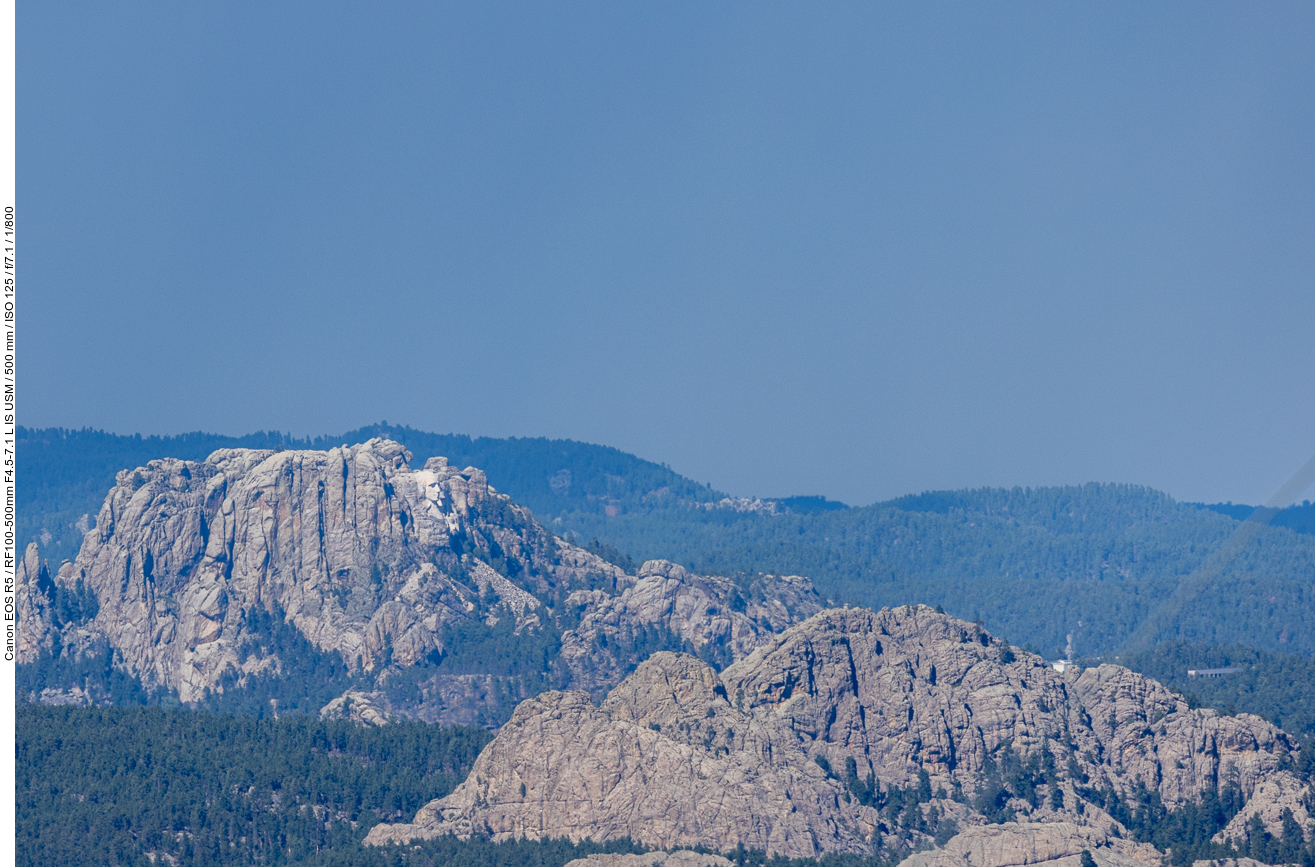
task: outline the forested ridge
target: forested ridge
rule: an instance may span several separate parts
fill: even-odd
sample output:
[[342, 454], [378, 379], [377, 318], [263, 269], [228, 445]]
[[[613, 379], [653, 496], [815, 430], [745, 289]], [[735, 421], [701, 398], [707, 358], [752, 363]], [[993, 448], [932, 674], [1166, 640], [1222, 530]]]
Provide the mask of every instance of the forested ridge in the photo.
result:
[[170, 855], [187, 864], [341, 863], [327, 856], [334, 850], [353, 849], [370, 826], [380, 821], [408, 818], [428, 800], [451, 792], [492, 735], [483, 729], [404, 723], [375, 729], [303, 716], [278, 720], [154, 708], [72, 708], [19, 704], [17, 712], [18, 849], [21, 863], [71, 865], [146, 864], [150, 853]]
[[1315, 534], [1315, 503], [1306, 500], [1300, 503], [1281, 509], [1268, 509], [1246, 505], [1229, 503], [1219, 504], [1192, 504], [1199, 508], [1206, 509], [1227, 515], [1239, 521], [1262, 517], [1273, 526], [1285, 527], [1304, 534]]
[[[601, 538], [638, 560], [661, 554], [700, 571], [718, 573], [761, 572], [804, 574], [832, 600], [874, 608], [920, 602], [937, 606], [966, 619], [980, 618], [988, 629], [1053, 658], [1062, 654], [1071, 633], [1078, 653], [1093, 656], [1121, 651], [1143, 621], [1157, 613], [1165, 626], [1151, 639], [1243, 644], [1279, 652], [1315, 653], [1315, 538], [1283, 527], [1267, 527], [1238, 551], [1225, 546], [1243, 524], [1220, 513], [1177, 502], [1163, 493], [1135, 485], [1089, 485], [1038, 489], [989, 489], [916, 495], [866, 507], [812, 514], [769, 515], [698, 509], [627, 513], [614, 517], [574, 514], [563, 521], [583, 538]], [[1175, 597], [1175, 590], [1203, 570], [1209, 577], [1189, 594]]]
[[[1174, 640], [1148, 650], [1103, 660], [1126, 666], [1158, 681], [1183, 695], [1195, 706], [1212, 707], [1228, 714], [1251, 713], [1261, 716], [1293, 734], [1315, 739], [1315, 660], [1303, 655], [1268, 652], [1238, 645], [1214, 645]], [[1217, 677], [1190, 677], [1189, 670], [1234, 668], [1238, 671]]]

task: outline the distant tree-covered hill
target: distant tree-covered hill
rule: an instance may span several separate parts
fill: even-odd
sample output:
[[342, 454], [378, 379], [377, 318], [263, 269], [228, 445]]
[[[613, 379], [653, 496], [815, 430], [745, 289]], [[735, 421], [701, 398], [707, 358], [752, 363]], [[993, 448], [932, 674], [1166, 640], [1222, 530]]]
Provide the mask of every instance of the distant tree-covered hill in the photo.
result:
[[[1315, 659], [1300, 655], [1269, 652], [1236, 645], [1226, 646], [1186, 642], [1175, 640], [1160, 645], [1155, 648], [1105, 660], [1126, 666], [1147, 675], [1181, 693], [1196, 705], [1216, 708], [1226, 713], [1255, 713], [1294, 734], [1315, 739]], [[1192, 677], [1187, 673], [1192, 670], [1237, 668], [1237, 671], [1216, 677]], [[1311, 759], [1315, 768], [1315, 755]]]
[[[46, 557], [56, 562], [74, 557], [118, 471], [142, 466], [151, 460], [168, 457], [200, 461], [217, 448], [322, 449], [382, 436], [399, 442], [412, 451], [417, 467], [431, 456], [443, 456], [458, 467], [475, 466], [485, 471], [493, 485], [546, 519], [564, 513], [599, 514], [653, 510], [672, 503], [705, 502], [722, 499], [726, 495], [687, 479], [666, 467], [605, 446], [542, 438], [493, 438], [431, 433], [383, 423], [333, 436], [301, 439], [277, 432], [262, 432], [236, 437], [196, 432], [169, 437], [113, 434], [90, 429], [75, 430], [18, 428], [19, 479], [17, 497], [20, 546], [38, 540]], [[828, 501], [818, 497], [803, 497], [798, 505], [800, 511], [827, 507]]]
[[[1053, 657], [1062, 653], [1070, 633], [1080, 654], [1097, 655], [1119, 651], [1137, 634], [1143, 649], [1165, 639], [1234, 644], [1311, 655], [1315, 643], [1315, 538], [1280, 526], [1249, 525], [1254, 535], [1234, 536], [1244, 524], [1218, 512], [1177, 502], [1163, 493], [1133, 485], [1090, 485], [1037, 489], [989, 489], [919, 494], [860, 508], [812, 514], [769, 515], [722, 510], [676, 509], [644, 514], [570, 515], [561, 522], [584, 538], [597, 537], [639, 559], [661, 554], [696, 569], [713, 572], [760, 571], [809, 575], [822, 593], [835, 600], [872, 607], [923, 602], [969, 618], [981, 618], [989, 628]], [[1155, 626], [1148, 634], [1137, 633], [1150, 617]]]
[[1302, 534], [1315, 534], [1315, 503], [1308, 500], [1283, 509], [1267, 510], [1261, 507], [1229, 503], [1219, 504], [1192, 504], [1196, 506], [1227, 515], [1239, 521], [1251, 518], [1258, 513], [1273, 526], [1286, 527]]

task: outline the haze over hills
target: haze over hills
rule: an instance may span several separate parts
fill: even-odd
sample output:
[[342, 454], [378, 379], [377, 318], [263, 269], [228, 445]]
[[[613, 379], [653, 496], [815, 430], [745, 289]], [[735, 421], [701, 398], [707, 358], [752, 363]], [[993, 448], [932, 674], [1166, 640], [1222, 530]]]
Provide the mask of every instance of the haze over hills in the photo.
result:
[[1263, 528], [1243, 546], [1229, 545], [1241, 523], [1210, 510], [1176, 502], [1164, 494], [1137, 486], [1091, 484], [1078, 487], [972, 491], [904, 498], [890, 503], [806, 516], [672, 509], [659, 515], [577, 516], [572, 523], [583, 538], [600, 537], [640, 558], [658, 550], [699, 570], [724, 573], [761, 568], [808, 575], [828, 597], [874, 608], [918, 600], [970, 618], [978, 618], [997, 631], [1053, 657], [1063, 654], [1071, 634], [1076, 652], [1090, 656], [1118, 653], [1149, 618], [1156, 618], [1151, 643], [1165, 639], [1244, 644], [1279, 652], [1315, 652], [1311, 582], [1315, 574], [1315, 538], [1280, 527]]
[[[612, 448], [559, 440], [471, 438], [381, 424], [330, 437], [302, 441], [275, 432], [232, 437], [203, 434], [143, 438], [84, 431], [20, 429], [19, 538], [41, 542], [42, 555], [55, 565], [74, 556], [118, 471], [165, 455], [199, 461], [218, 447], [325, 448], [385, 435], [412, 450], [417, 467], [430, 457], [447, 456], [453, 466], [480, 466], [494, 486], [528, 508], [554, 533], [572, 538], [623, 564], [663, 557], [708, 574], [808, 574], [824, 597], [871, 607], [921, 601], [982, 622], [1012, 640], [1056, 657], [1070, 644], [1086, 657], [1119, 652], [1148, 616], [1164, 621], [1153, 639], [1240, 644], [1282, 653], [1315, 653], [1315, 600], [1307, 588], [1315, 572], [1315, 544], [1308, 532], [1315, 507], [1305, 504], [1280, 511], [1248, 548], [1217, 557], [1249, 507], [1185, 505], [1151, 489], [1122, 485], [922, 493], [857, 508], [810, 496], [773, 500], [733, 498], [664, 467]], [[1220, 573], [1185, 600], [1173, 595], [1186, 578], [1202, 568]]]

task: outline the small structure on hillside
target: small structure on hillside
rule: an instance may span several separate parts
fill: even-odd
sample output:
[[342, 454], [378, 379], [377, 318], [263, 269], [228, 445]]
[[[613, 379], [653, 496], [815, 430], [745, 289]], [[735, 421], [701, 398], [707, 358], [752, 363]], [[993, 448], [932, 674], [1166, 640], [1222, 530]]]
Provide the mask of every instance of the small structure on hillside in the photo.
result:
[[1189, 669], [1187, 673], [1190, 678], [1195, 678], [1199, 677], [1208, 678], [1217, 678], [1243, 671], [1241, 667], [1226, 667], [1224, 668], [1200, 669]]
[[1062, 674], [1068, 669], [1077, 666], [1072, 660], [1073, 650], [1073, 637], [1071, 632], [1066, 636], [1067, 640], [1064, 659], [1051, 662], [1050, 665], [1054, 670]]

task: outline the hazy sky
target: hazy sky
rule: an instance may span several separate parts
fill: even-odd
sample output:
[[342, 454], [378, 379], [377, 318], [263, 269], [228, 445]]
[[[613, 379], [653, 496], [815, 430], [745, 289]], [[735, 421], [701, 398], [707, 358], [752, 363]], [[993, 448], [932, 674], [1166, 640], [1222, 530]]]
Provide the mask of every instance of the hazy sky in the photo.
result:
[[1183, 499], [1263, 501], [1315, 450], [1315, 3], [796, 3], [288, 4], [26, 3], [19, 5], [18, 180], [21, 422], [130, 432], [333, 433], [383, 419], [439, 432], [565, 437], [617, 446], [741, 495], [823, 494], [857, 504], [923, 489], [1109, 481], [1147, 483]]

